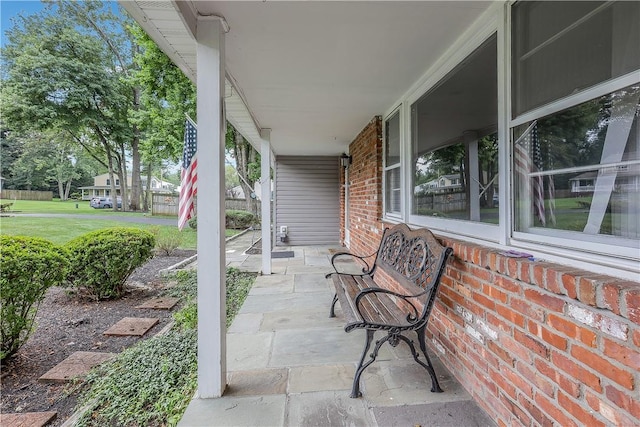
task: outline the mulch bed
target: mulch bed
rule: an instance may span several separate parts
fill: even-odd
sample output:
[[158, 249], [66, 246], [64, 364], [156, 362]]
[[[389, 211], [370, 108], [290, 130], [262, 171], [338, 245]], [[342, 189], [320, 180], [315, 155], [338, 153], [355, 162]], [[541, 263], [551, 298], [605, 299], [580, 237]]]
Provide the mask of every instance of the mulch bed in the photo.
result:
[[[50, 289], [40, 306], [36, 318], [37, 328], [25, 345], [2, 366], [1, 413], [49, 411], [58, 411], [58, 416], [51, 426], [59, 426], [74, 412], [77, 401], [77, 393], [69, 393], [70, 385], [38, 382], [38, 378], [75, 351], [113, 352], [117, 353], [141, 340], [153, 336], [172, 320], [172, 313], [179, 309], [179, 304], [171, 310], [138, 309], [134, 307], [158, 295], [171, 283], [159, 275], [159, 270], [167, 268], [195, 254], [192, 250], [177, 250], [170, 256], [156, 256], [135, 271], [129, 279], [126, 295], [122, 299], [96, 302], [71, 298], [64, 289], [55, 287]], [[114, 337], [102, 335], [106, 330], [124, 317], [153, 317], [161, 319], [144, 337]]]

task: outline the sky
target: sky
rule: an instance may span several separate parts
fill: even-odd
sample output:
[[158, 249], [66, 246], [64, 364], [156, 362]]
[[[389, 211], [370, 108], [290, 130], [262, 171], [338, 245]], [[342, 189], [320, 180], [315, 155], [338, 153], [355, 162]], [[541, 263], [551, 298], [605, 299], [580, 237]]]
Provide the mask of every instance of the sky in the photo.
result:
[[21, 13], [25, 15], [29, 15], [37, 12], [44, 8], [44, 4], [39, 1], [29, 0], [16, 1], [0, 0], [0, 29], [2, 33], [2, 40], [1, 45], [4, 46], [6, 41], [5, 37], [5, 33], [12, 25], [11, 18], [17, 17], [17, 15]]

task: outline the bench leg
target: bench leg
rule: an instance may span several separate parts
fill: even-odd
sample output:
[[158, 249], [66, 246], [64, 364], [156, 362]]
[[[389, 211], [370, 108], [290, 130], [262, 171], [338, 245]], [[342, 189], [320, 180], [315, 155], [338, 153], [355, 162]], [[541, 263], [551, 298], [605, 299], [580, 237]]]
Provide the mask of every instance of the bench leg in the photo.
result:
[[330, 318], [336, 317], [335, 316], [335, 305], [338, 300], [337, 293], [335, 293], [333, 298], [330, 311]]
[[431, 392], [444, 392], [439, 385], [434, 369], [426, 350], [425, 335], [425, 326], [415, 331], [417, 332], [420, 348], [426, 360], [426, 364], [421, 361], [415, 356], [417, 356], [414, 352], [414, 359], [428, 371], [431, 377], [432, 381], [432, 385]]
[[352, 398], [358, 398], [362, 396], [362, 393], [360, 392], [359, 383], [360, 377], [363, 371], [374, 361], [380, 346], [380, 342], [376, 343], [376, 347], [374, 351], [371, 355], [371, 360], [363, 365], [366, 356], [369, 349], [374, 336], [375, 330], [366, 329], [366, 340], [364, 349], [354, 377], [352, 392], [350, 396]]

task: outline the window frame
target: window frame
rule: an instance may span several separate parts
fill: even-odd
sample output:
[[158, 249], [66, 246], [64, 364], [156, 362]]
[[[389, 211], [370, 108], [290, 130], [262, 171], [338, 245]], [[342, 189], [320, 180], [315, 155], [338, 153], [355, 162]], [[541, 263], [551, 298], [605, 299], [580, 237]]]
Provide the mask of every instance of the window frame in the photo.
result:
[[[566, 230], [546, 230], [535, 227], [528, 231], [516, 231], [515, 226], [515, 203], [509, 205], [509, 236], [506, 243], [520, 248], [540, 251], [554, 256], [566, 263], [566, 256], [602, 265], [614, 265], [627, 270], [638, 270], [638, 255], [640, 248], [640, 239], [632, 246], [628, 245], [629, 239], [619, 238], [623, 245], [616, 244], [616, 236], [586, 235]], [[513, 72], [512, 66], [513, 54], [511, 50], [512, 38], [512, 6], [516, 3], [510, 3], [506, 12], [508, 17], [505, 21], [505, 30], [509, 48], [505, 53], [508, 91], [507, 129], [508, 133], [507, 150], [509, 154], [509, 199], [515, 201], [515, 178], [513, 162], [514, 150], [512, 133], [514, 128], [537, 119], [560, 112], [635, 84], [640, 84], [640, 69], [628, 73], [602, 82], [534, 108], [514, 117], [511, 106], [515, 91], [512, 86]]]
[[[402, 104], [400, 104], [383, 117], [382, 124], [382, 133], [383, 137], [382, 144], [383, 149], [382, 152], [383, 167], [382, 174], [382, 188], [383, 218], [388, 218], [394, 221], [400, 221], [404, 216], [405, 187], [403, 177], [403, 143], [404, 139], [403, 130], [403, 113]], [[387, 165], [387, 122], [397, 114], [398, 115], [399, 127], [399, 158], [398, 162], [391, 165]], [[399, 199], [400, 210], [396, 212], [387, 210], [387, 188], [389, 184], [387, 181], [387, 172], [395, 169], [399, 169], [399, 182], [400, 186], [399, 191]]]

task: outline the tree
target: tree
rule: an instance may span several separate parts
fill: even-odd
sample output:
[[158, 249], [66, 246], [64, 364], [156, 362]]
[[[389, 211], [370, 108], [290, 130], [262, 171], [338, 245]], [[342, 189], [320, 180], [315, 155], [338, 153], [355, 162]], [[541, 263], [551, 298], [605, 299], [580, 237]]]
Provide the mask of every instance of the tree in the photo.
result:
[[253, 147], [234, 127], [227, 123], [226, 140], [226, 149], [236, 162], [236, 169], [239, 176], [239, 181], [245, 195], [246, 205], [246, 210], [257, 214], [257, 199], [250, 196], [254, 191], [255, 182], [260, 179], [260, 155]]
[[[152, 172], [162, 167], [163, 161], [178, 161], [182, 151], [186, 115], [196, 119], [196, 91], [194, 85], [170, 59], [166, 56], [139, 26], [132, 24], [128, 28], [135, 39], [138, 49], [134, 58], [136, 66], [132, 78], [136, 86], [140, 88], [139, 97], [140, 108], [134, 111], [132, 121], [140, 131], [140, 151], [147, 175], [147, 182], [150, 182]], [[148, 209], [148, 191], [143, 200], [144, 210]]]
[[240, 183], [236, 169], [231, 165], [227, 164], [225, 167], [225, 188], [226, 196], [232, 198], [236, 198], [237, 194], [232, 190], [239, 185]]
[[106, 3], [94, 1], [81, 2], [57, 1], [38, 14], [19, 18], [17, 24], [7, 31], [8, 41], [2, 53], [5, 73], [1, 95], [1, 104], [4, 118], [12, 131], [24, 133], [31, 130], [64, 129], [72, 139], [106, 167], [110, 175], [112, 195], [116, 193], [114, 174], [118, 175], [124, 186], [127, 182], [126, 162], [127, 150], [136, 151], [134, 140], [136, 132], [129, 121], [129, 112], [135, 99], [134, 91], [126, 77], [127, 64], [123, 55], [118, 19], [106, 9]]

